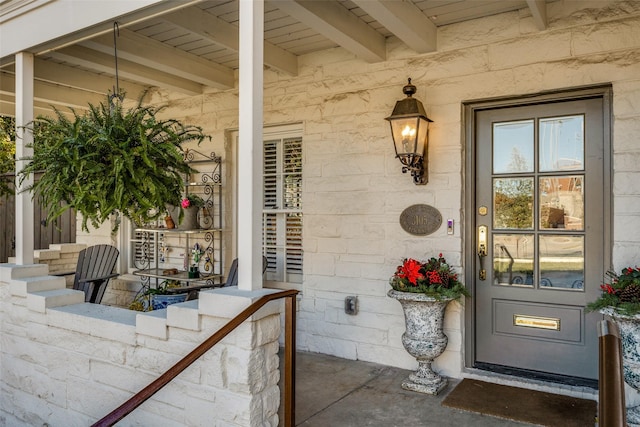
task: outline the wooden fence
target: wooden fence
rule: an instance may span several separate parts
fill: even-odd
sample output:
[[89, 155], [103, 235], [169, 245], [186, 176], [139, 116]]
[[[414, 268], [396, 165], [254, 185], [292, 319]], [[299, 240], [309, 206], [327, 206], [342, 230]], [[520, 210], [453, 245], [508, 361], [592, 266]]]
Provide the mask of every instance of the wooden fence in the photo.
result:
[[[36, 225], [34, 231], [34, 249], [47, 249], [50, 244], [63, 243], [75, 243], [76, 235], [76, 216], [74, 211], [70, 210], [67, 211], [55, 221], [51, 223], [46, 222], [46, 214], [36, 197], [34, 200], [34, 224]], [[6, 263], [9, 257], [15, 256], [15, 203], [14, 196], [0, 197], [0, 263]], [[6, 179], [13, 183], [14, 178], [13, 175], [5, 174], [0, 179]]]

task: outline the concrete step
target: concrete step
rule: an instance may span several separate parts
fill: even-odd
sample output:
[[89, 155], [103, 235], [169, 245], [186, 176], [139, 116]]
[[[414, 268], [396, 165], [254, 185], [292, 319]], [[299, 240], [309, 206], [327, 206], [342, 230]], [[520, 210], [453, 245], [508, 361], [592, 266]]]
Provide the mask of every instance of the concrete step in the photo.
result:
[[30, 277], [18, 279], [14, 279], [10, 281], [10, 293], [15, 296], [26, 297], [28, 293], [62, 289], [66, 289], [66, 282], [64, 277], [52, 276], [33, 276], [35, 277]]
[[60, 289], [37, 292], [27, 294], [27, 308], [36, 312], [45, 313], [47, 308], [78, 304], [83, 304], [85, 301], [85, 294], [81, 291], [66, 288], [64, 289]]

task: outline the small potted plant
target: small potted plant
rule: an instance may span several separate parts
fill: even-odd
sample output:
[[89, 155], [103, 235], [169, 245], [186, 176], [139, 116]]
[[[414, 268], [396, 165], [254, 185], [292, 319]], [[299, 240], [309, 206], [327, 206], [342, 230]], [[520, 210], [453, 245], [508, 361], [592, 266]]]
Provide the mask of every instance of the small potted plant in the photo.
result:
[[164, 280], [156, 287], [150, 287], [146, 289], [135, 298], [128, 308], [139, 311], [148, 311], [161, 309], [165, 308], [169, 305], [186, 301], [188, 293], [176, 293], [170, 290], [181, 287], [180, 282], [176, 280]]
[[[609, 279], [609, 283], [605, 283], [600, 286], [602, 293], [600, 297], [587, 305], [587, 311], [597, 311], [610, 317], [619, 329], [623, 352], [623, 369], [625, 383], [640, 393], [640, 267], [624, 267], [619, 274], [614, 271], [608, 271], [606, 274]], [[640, 424], [640, 406], [636, 405], [626, 408], [626, 418], [629, 423]]]
[[183, 218], [180, 224], [180, 229], [195, 229], [199, 228], [198, 218], [197, 216], [200, 209], [205, 206], [205, 201], [199, 196], [195, 194], [187, 194], [181, 201], [181, 206], [183, 210]]
[[443, 323], [445, 310], [448, 303], [463, 296], [469, 296], [467, 289], [458, 279], [457, 275], [446, 261], [442, 254], [434, 257], [424, 262], [409, 258], [403, 260], [390, 280], [391, 289], [387, 294], [401, 303], [405, 317], [406, 331], [401, 338], [405, 348], [418, 362], [418, 369], [401, 384], [404, 389], [434, 395], [438, 394], [446, 385], [447, 381], [431, 369], [432, 361], [443, 353], [448, 342], [448, 338], [443, 331]]

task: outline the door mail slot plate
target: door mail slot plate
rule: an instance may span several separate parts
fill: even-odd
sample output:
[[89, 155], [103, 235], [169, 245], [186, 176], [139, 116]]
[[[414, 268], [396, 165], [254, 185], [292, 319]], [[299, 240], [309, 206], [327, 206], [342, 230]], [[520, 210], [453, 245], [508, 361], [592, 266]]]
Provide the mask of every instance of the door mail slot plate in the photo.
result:
[[517, 336], [527, 338], [534, 338], [569, 343], [580, 343], [584, 341], [583, 311], [582, 307], [531, 302], [503, 300], [497, 299], [493, 301], [493, 329], [495, 334]]
[[513, 318], [515, 327], [516, 326], [532, 328], [545, 329], [560, 331], [560, 319], [558, 318], [537, 317], [525, 315], [514, 314]]

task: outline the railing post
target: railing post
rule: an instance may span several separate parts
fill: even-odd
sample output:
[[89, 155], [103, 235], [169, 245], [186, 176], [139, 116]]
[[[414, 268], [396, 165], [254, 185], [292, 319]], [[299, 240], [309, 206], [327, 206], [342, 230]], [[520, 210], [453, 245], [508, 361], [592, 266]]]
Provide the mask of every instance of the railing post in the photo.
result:
[[285, 360], [284, 369], [285, 373], [284, 380], [284, 427], [295, 427], [295, 387], [296, 353], [295, 330], [296, 332], [296, 294], [286, 297], [285, 304], [285, 347], [284, 345]]
[[608, 320], [599, 321], [598, 327], [599, 341], [599, 398], [598, 425], [601, 427], [619, 427], [626, 426], [626, 416], [621, 342], [617, 326], [612, 322]]

